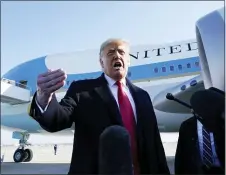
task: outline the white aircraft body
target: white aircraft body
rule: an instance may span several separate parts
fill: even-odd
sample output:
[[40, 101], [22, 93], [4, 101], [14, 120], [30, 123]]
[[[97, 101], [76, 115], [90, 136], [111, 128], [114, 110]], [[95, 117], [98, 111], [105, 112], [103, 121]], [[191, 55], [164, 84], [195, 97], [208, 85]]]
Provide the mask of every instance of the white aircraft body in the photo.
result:
[[[132, 46], [130, 55], [131, 57], [131, 63], [128, 73], [128, 77], [132, 82], [141, 87], [148, 92], [152, 100], [157, 118], [159, 128], [160, 132], [178, 132], [181, 123], [185, 120], [192, 116], [190, 109], [183, 106], [177, 103], [166, 99], [166, 94], [171, 93], [176, 97], [190, 104], [189, 100], [191, 96], [195, 91], [213, 86], [218, 88], [224, 91], [224, 78], [224, 59], [224, 42], [222, 38], [224, 31], [224, 22], [223, 9], [213, 12], [202, 18], [197, 22], [196, 27], [197, 38], [192, 40], [170, 43], [159, 45], [148, 45]], [[61, 100], [72, 81], [91, 78], [96, 78], [101, 75], [101, 68], [99, 64], [98, 49], [94, 49], [61, 54], [49, 55], [31, 60], [21, 64], [8, 71], [2, 78], [1, 85], [1, 124], [6, 128], [14, 131], [13, 138], [20, 140], [20, 147], [15, 151], [14, 158], [14, 162], [30, 161], [32, 158], [32, 150], [23, 148], [28, 145], [27, 141], [30, 133], [50, 134], [43, 129], [37, 122], [28, 115], [27, 110], [29, 105], [36, 90], [36, 83], [38, 74], [46, 72], [49, 69], [56, 69], [61, 68], [65, 70], [67, 74], [67, 78], [65, 86], [56, 92], [57, 100]], [[74, 127], [56, 133], [64, 135], [73, 134]]]

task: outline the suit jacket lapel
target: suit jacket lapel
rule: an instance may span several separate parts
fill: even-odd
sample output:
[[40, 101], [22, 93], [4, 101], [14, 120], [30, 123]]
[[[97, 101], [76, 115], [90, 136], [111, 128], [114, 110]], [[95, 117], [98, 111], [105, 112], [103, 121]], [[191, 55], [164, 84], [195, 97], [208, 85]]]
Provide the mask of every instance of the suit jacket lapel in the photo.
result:
[[193, 115], [193, 118], [191, 126], [191, 136], [193, 141], [198, 142], [197, 126], [197, 120]]
[[196, 166], [197, 164], [198, 171], [200, 171], [202, 170], [198, 168], [201, 167], [202, 161], [200, 153], [200, 149], [199, 142], [197, 127], [197, 120], [193, 115], [192, 121], [190, 126], [191, 138], [191, 145], [190, 145], [192, 149], [191, 154], [193, 154], [195, 159], [196, 164], [195, 162]]
[[109, 88], [106, 80], [104, 76], [104, 74], [102, 74], [100, 78], [99, 76], [100, 86], [96, 87], [95, 90], [99, 95], [102, 99], [106, 105], [106, 106], [109, 110], [109, 115], [111, 116], [112, 122], [112, 123], [116, 125], [120, 125], [122, 126], [123, 124], [119, 109], [118, 108], [117, 102], [116, 102], [114, 97], [111, 92]]

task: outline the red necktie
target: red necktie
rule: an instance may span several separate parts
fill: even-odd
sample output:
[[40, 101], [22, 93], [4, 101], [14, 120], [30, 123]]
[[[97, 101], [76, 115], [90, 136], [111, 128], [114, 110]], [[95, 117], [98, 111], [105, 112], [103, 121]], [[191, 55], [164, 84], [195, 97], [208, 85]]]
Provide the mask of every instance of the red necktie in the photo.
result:
[[136, 130], [135, 132], [136, 125], [133, 110], [130, 102], [126, 94], [123, 90], [122, 88], [122, 84], [118, 81], [117, 80], [116, 84], [118, 87], [118, 99], [120, 111], [122, 118], [123, 123], [130, 135], [131, 145], [131, 149], [133, 161], [134, 171], [134, 175], [138, 175], [139, 173], [139, 169], [137, 153], [137, 147], [136, 134]]

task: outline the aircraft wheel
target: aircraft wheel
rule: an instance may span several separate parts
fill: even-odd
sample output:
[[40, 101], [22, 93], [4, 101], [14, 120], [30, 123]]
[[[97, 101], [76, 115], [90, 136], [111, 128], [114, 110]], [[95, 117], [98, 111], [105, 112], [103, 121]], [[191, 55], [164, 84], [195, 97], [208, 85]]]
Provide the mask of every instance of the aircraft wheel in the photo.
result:
[[25, 157], [24, 150], [20, 149], [17, 149], [14, 154], [13, 157], [14, 161], [18, 163], [19, 162], [23, 162], [24, 160], [24, 155]]
[[33, 157], [33, 153], [31, 149], [26, 149], [24, 150], [25, 156], [24, 162], [28, 162], [31, 161]]

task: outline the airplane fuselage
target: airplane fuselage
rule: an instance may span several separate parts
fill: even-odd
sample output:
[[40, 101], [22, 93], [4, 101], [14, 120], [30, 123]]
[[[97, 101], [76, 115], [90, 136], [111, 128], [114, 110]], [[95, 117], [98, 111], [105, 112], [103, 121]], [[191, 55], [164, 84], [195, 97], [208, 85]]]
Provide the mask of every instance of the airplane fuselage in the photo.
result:
[[[131, 64], [129, 68], [127, 77], [135, 84], [147, 91], [152, 99], [167, 88], [173, 87], [200, 74], [199, 59], [197, 49], [197, 44], [195, 40], [188, 40], [190, 41], [185, 41], [156, 46], [150, 46], [148, 45], [131, 47]], [[101, 68], [99, 64], [97, 50], [89, 50], [87, 51], [81, 51], [73, 53], [57, 54], [38, 58], [21, 64], [6, 73], [3, 77], [18, 82], [26, 82], [27, 87], [31, 88], [31, 94], [34, 94], [36, 90], [36, 82], [38, 74], [45, 72], [49, 69], [56, 69], [61, 68], [65, 70], [67, 74], [67, 78], [65, 86], [56, 94], [59, 101], [62, 98], [72, 81], [83, 79], [95, 78], [101, 75]], [[36, 121], [27, 115], [28, 102], [24, 104], [7, 105], [2, 105], [1, 118], [3, 126], [9, 127], [15, 130], [24, 130], [30, 133], [45, 132]], [[155, 109], [160, 132], [177, 132], [182, 121], [192, 116], [191, 114], [185, 113], [168, 113]]]
[[[160, 132], [178, 132], [181, 123], [192, 115], [189, 110], [173, 102], [169, 102], [166, 98], [166, 94], [170, 92], [175, 96], [189, 102], [192, 94], [197, 91], [204, 88], [215, 87], [224, 91], [224, 68], [223, 64], [224, 60], [224, 43], [223, 39], [225, 22], [224, 17], [224, 7], [207, 15], [198, 21], [196, 25], [196, 38], [198, 43], [194, 40], [185, 41], [155, 46], [146, 45], [131, 47], [131, 54], [130, 52], [131, 62], [127, 77], [135, 84], [141, 87], [148, 92], [152, 100], [153, 106], [157, 117], [158, 125]], [[98, 49], [94, 50], [82, 51], [79, 52], [50, 55], [42, 57], [20, 64], [6, 73], [3, 78], [15, 81], [16, 87], [18, 82], [26, 84], [21, 85], [30, 92], [23, 90], [23, 94], [27, 94], [28, 99], [22, 98], [19, 93], [14, 92], [15, 96], [21, 99], [16, 99], [16, 101], [11, 101], [16, 98], [8, 95], [7, 92], [13, 92], [13, 86], [5, 83], [4, 92], [4, 98], [1, 98], [2, 101], [8, 102], [15, 105], [1, 104], [1, 123], [4, 127], [19, 131], [28, 131], [21, 133], [13, 132], [13, 138], [20, 139], [20, 146], [15, 152], [13, 157], [15, 162], [28, 162], [32, 160], [33, 151], [24, 147], [29, 145], [27, 141], [29, 137], [28, 133], [46, 133], [35, 120], [28, 116], [27, 111], [29, 103], [17, 104], [19, 102], [30, 101], [36, 90], [36, 83], [38, 74], [46, 72], [49, 69], [57, 69], [62, 68], [66, 71], [68, 76], [65, 86], [57, 92], [57, 100], [61, 99], [72, 82], [77, 80], [95, 78], [101, 74], [101, 68], [98, 62]], [[74, 128], [71, 128], [57, 133], [62, 134], [72, 134]], [[1, 90], [1, 97], [3, 95]]]

